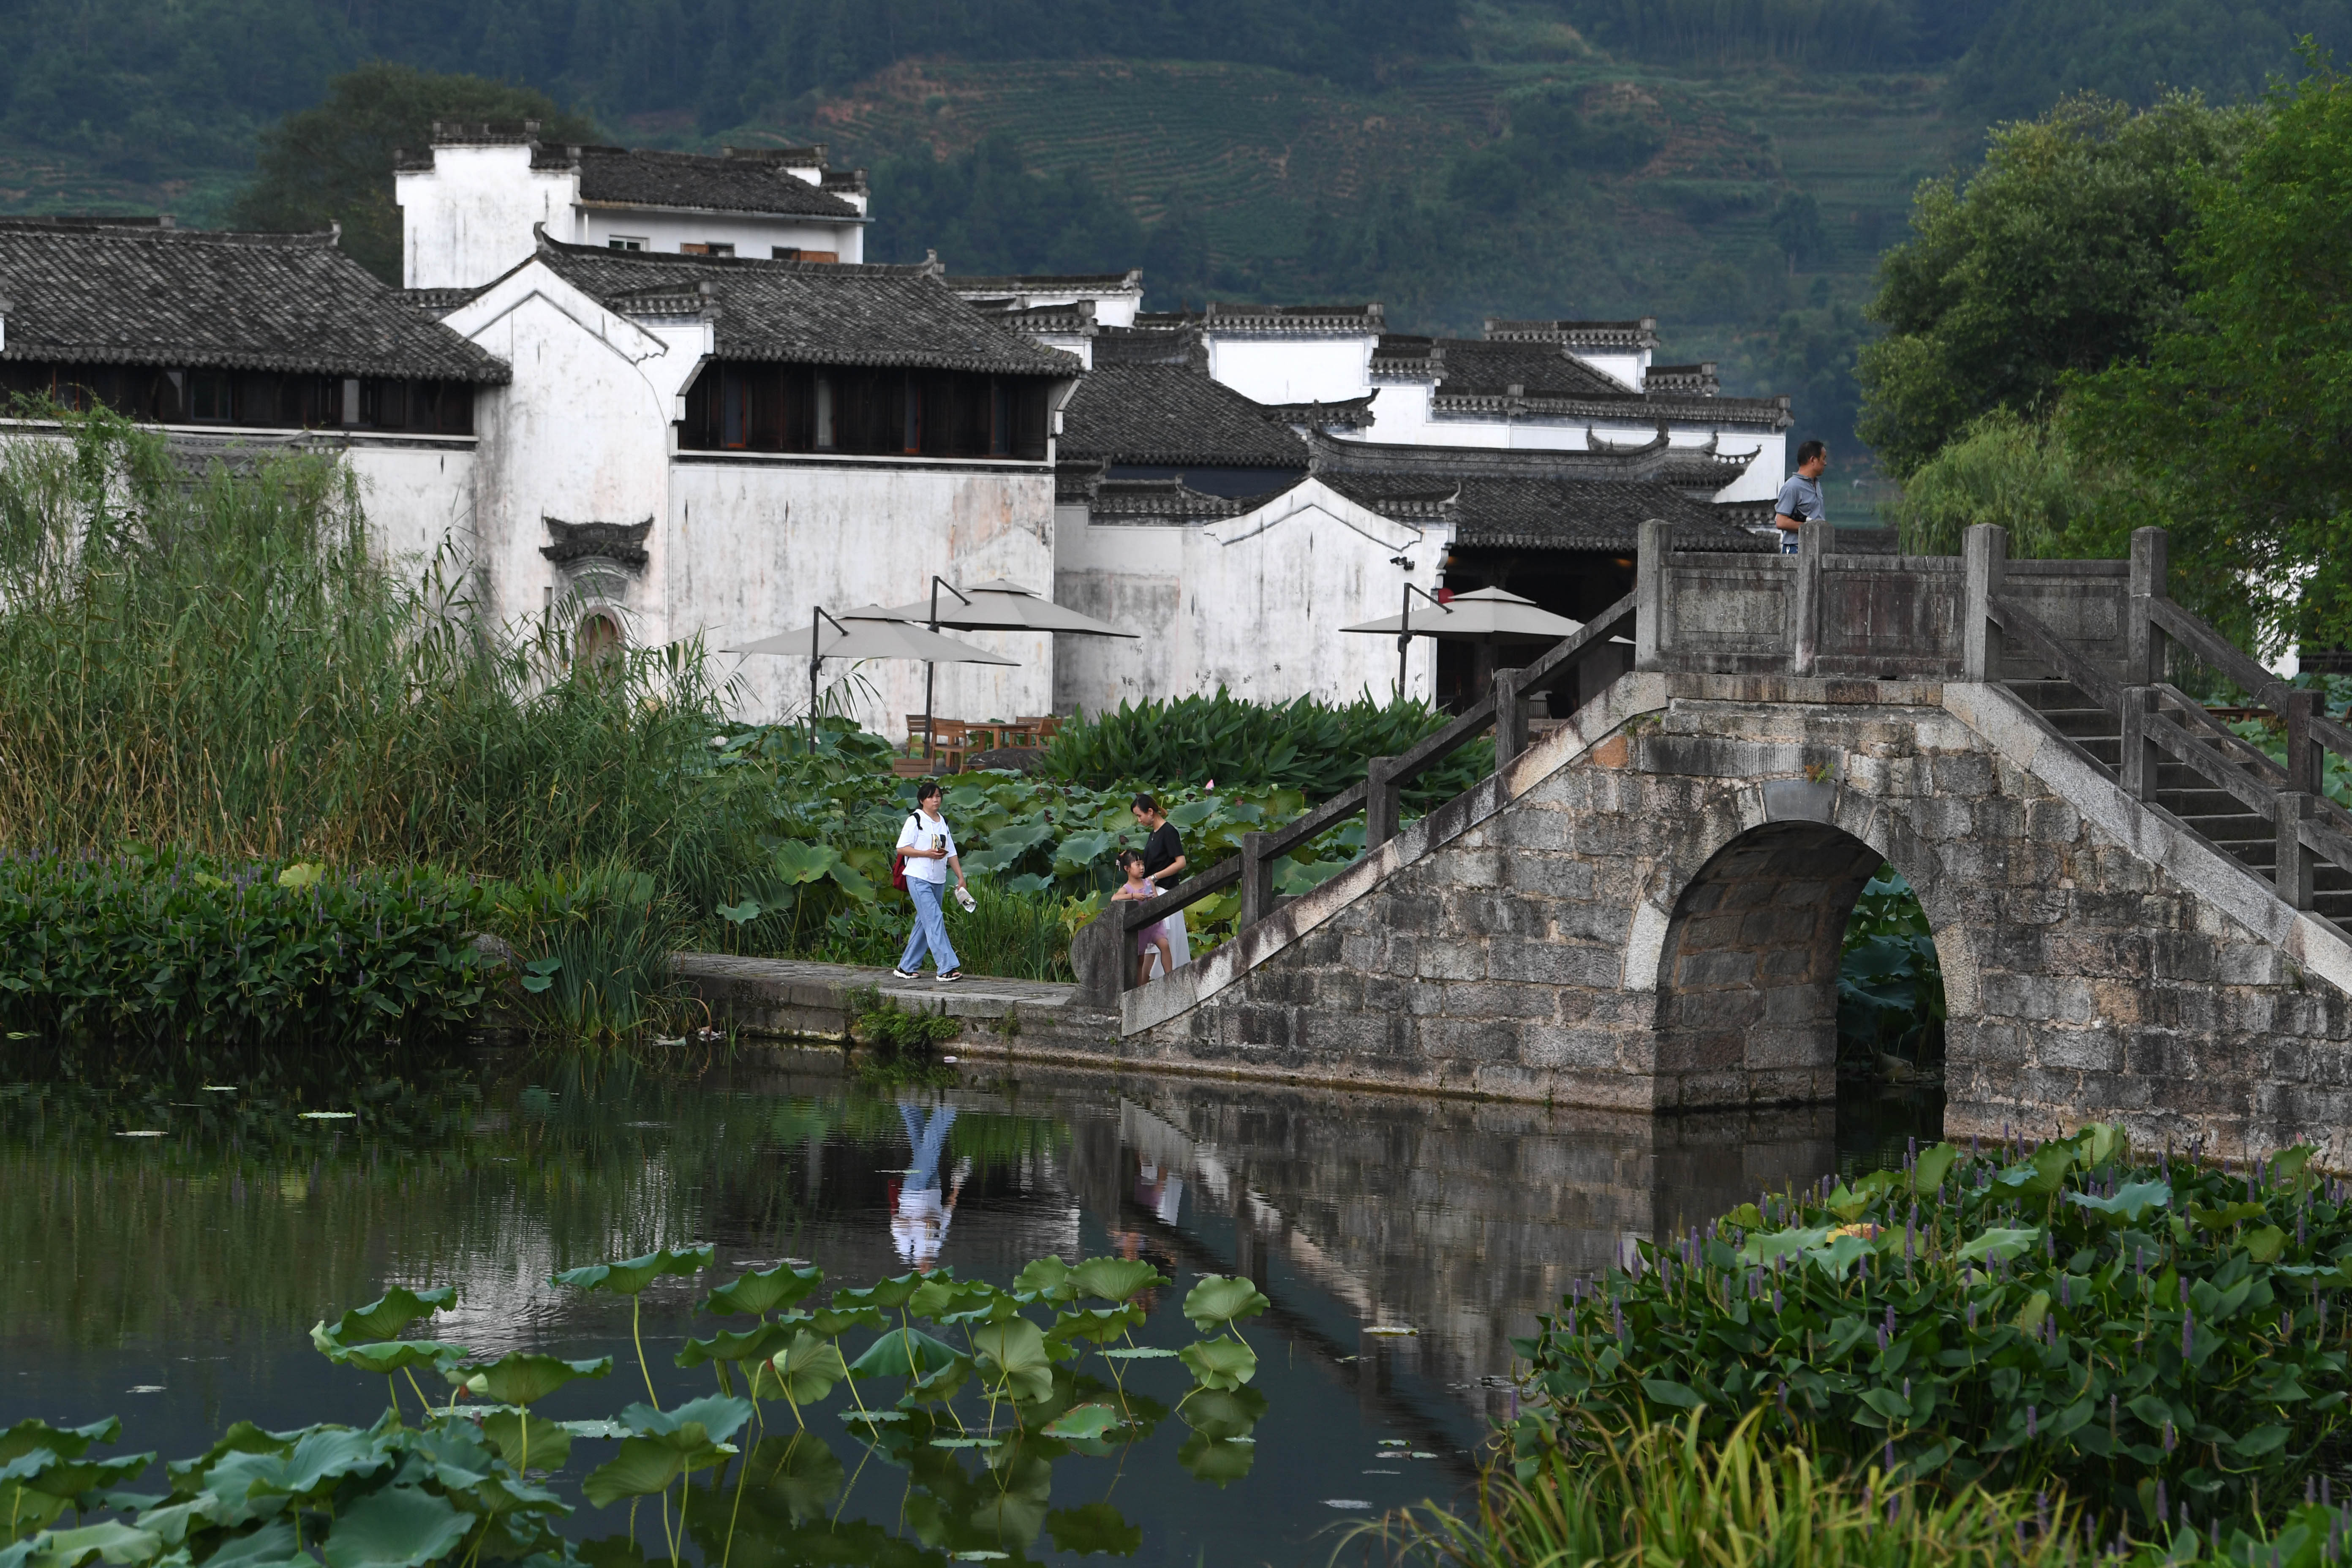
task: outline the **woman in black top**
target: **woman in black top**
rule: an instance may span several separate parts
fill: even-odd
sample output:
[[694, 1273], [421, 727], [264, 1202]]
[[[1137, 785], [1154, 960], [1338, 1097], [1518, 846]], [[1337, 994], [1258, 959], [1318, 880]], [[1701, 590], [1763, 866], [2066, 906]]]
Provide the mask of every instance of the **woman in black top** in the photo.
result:
[[[1133, 816], [1150, 834], [1141, 849], [1145, 861], [1145, 874], [1162, 893], [1172, 890], [1187, 865], [1180, 836], [1151, 794], [1139, 794], [1130, 805]], [[1182, 910], [1169, 915], [1167, 927], [1174, 964], [1180, 967], [1189, 963], [1189, 948]]]

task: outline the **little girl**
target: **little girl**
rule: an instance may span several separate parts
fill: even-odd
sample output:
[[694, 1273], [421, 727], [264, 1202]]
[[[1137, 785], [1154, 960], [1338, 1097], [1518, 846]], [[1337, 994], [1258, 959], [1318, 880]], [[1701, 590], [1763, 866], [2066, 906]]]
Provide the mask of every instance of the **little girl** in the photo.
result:
[[[1172, 953], [1167, 921], [1164, 918], [1136, 932], [1137, 971], [1136, 984], [1139, 986], [1150, 974], [1152, 952], [1158, 952], [1161, 974], [1173, 972]], [[1112, 894], [1113, 901], [1146, 900], [1158, 896], [1159, 889], [1144, 875], [1145, 860], [1140, 851], [1126, 848], [1117, 858], [1117, 863], [1125, 875], [1126, 882]]]

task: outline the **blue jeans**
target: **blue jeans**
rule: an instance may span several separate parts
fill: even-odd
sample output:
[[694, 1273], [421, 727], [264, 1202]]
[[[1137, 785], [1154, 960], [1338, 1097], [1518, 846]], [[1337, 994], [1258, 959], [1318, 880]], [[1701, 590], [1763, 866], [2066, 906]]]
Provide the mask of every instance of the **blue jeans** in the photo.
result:
[[908, 890], [915, 909], [915, 926], [897, 968], [905, 972], [916, 972], [928, 948], [939, 973], [960, 969], [960, 962], [947, 936], [940, 907], [944, 882], [932, 882], [910, 874], [908, 879]]
[[957, 1113], [954, 1106], [943, 1105], [931, 1110], [927, 1119], [922, 1110], [910, 1101], [902, 1101], [898, 1107], [912, 1151], [912, 1164], [907, 1175], [907, 1187], [918, 1191], [939, 1186], [938, 1166], [946, 1138]]

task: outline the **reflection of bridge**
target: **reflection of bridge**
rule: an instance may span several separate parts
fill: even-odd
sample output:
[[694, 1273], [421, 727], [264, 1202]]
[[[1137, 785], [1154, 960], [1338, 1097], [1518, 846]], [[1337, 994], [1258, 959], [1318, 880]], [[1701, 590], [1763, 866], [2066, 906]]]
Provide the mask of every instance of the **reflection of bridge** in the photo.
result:
[[[1076, 952], [1091, 999], [1118, 1009], [1118, 1037], [1095, 1048], [1134, 1065], [1456, 1090], [1636, 1110], [1819, 1101], [1832, 1092], [1839, 943], [1855, 897], [1883, 859], [1909, 877], [1933, 928], [1947, 982], [1949, 1128], [1962, 1133], [2121, 1116], [2144, 1137], [2200, 1137], [2224, 1152], [2315, 1138], [2332, 1164], [2352, 1163], [2351, 940], [2352, 817], [2318, 793], [2322, 752], [2352, 756], [2352, 736], [2167, 598], [2163, 534], [2142, 530], [2128, 562], [2007, 562], [2001, 530], [1971, 529], [1964, 558], [1842, 554], [1820, 524], [1793, 558], [1679, 552], [1665, 524], [1645, 526], [1636, 592], [1524, 670], [1499, 672], [1491, 697], [1404, 757], [1374, 760], [1368, 782], [1152, 904], [1119, 906], [1082, 932]], [[1245, 922], [1238, 939], [1176, 975], [1121, 993], [1114, 928], [1238, 884]], [[2235, 737], [2167, 678], [2193, 660], [2235, 682], [2276, 717], [2284, 765]], [[1372, 847], [1360, 863], [1297, 900], [1272, 897], [1273, 863], [1358, 811]], [[1498, 771], [1410, 826], [1399, 827], [1400, 790], [1454, 748], [1494, 732]], [[1566, 721], [1529, 744], [1528, 710], [1541, 693]]]

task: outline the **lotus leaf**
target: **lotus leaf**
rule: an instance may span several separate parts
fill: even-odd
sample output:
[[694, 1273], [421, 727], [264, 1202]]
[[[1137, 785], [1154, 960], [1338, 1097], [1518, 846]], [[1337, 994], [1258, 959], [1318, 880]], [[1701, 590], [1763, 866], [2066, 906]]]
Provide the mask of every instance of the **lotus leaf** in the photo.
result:
[[1083, 1260], [1069, 1275], [1067, 1283], [1072, 1299], [1097, 1299], [1121, 1305], [1147, 1289], [1172, 1283], [1148, 1262], [1117, 1258], [1098, 1258]]
[[314, 1344], [325, 1351], [331, 1362], [381, 1376], [424, 1365], [446, 1373], [476, 1353], [467, 1347], [437, 1341], [393, 1341], [354, 1345], [337, 1345], [331, 1339], [323, 1342], [314, 1329]]
[[1132, 1304], [1105, 1309], [1086, 1309], [1064, 1311], [1045, 1331], [1049, 1346], [1076, 1348], [1074, 1341], [1103, 1345], [1120, 1338], [1145, 1321], [1145, 1314], [1139, 1305]]
[[681, 1249], [664, 1249], [635, 1258], [597, 1264], [563, 1271], [552, 1277], [552, 1283], [578, 1289], [635, 1296], [661, 1276], [688, 1276], [713, 1264], [716, 1247], [707, 1245]]
[[1097, 1501], [1071, 1509], [1055, 1510], [1047, 1515], [1045, 1528], [1057, 1550], [1072, 1553], [1132, 1556], [1140, 1551], [1143, 1536], [1141, 1526], [1128, 1522], [1109, 1502]]
[[416, 1568], [447, 1555], [466, 1535], [473, 1521], [454, 1508], [446, 1499], [416, 1487], [393, 1485], [354, 1501], [336, 1518], [322, 1552], [330, 1568]]
[[789, 1437], [769, 1437], [757, 1444], [748, 1455], [745, 1473], [756, 1497], [762, 1493], [773, 1500], [768, 1511], [780, 1511], [797, 1523], [824, 1515], [847, 1479], [844, 1465], [824, 1442], [807, 1432], [797, 1432]]
[[1126, 1425], [1126, 1418], [1115, 1406], [1100, 1403], [1090, 1403], [1073, 1407], [1045, 1425], [1041, 1429], [1043, 1436], [1062, 1439], [1087, 1440], [1098, 1439], [1107, 1432]]
[[1778, 1259], [1795, 1260], [1808, 1252], [1825, 1247], [1830, 1240], [1832, 1227], [1823, 1226], [1792, 1228], [1769, 1234], [1750, 1236], [1737, 1253], [1738, 1262], [1747, 1266], [1769, 1266]]
[[549, 1472], [562, 1468], [568, 1460], [573, 1435], [564, 1425], [517, 1409], [496, 1411], [485, 1415], [480, 1423], [483, 1436], [500, 1456], [520, 1473], [534, 1465]]
[[797, 1414], [799, 1405], [819, 1399], [849, 1373], [836, 1345], [804, 1332], [794, 1334], [790, 1343], [774, 1353], [754, 1377], [753, 1394], [772, 1389], [786, 1399]]
[[457, 1295], [454, 1288], [443, 1287], [416, 1291], [394, 1286], [374, 1302], [345, 1312], [326, 1334], [338, 1344], [393, 1339], [414, 1321], [455, 1306]]
[[1257, 1357], [1247, 1345], [1233, 1340], [1217, 1339], [1198, 1342], [1181, 1350], [1180, 1358], [1192, 1371], [1198, 1384], [1205, 1389], [1235, 1390], [1254, 1378], [1257, 1366]]
[[2260, 1263], [2273, 1263], [2280, 1257], [2285, 1243], [2285, 1232], [2275, 1225], [2264, 1226], [2247, 1235], [2244, 1239], [2247, 1255], [2254, 1261]]
[[780, 1325], [803, 1328], [821, 1338], [835, 1339], [851, 1328], [862, 1326], [876, 1329], [887, 1327], [887, 1321], [879, 1310], [869, 1307], [845, 1310], [834, 1308], [823, 1308], [781, 1314], [776, 1321]]
[[835, 1291], [832, 1304], [836, 1310], [854, 1310], [863, 1308], [895, 1310], [907, 1305], [928, 1280], [924, 1274], [910, 1272], [863, 1289], [845, 1289]]
[[789, 1335], [789, 1331], [781, 1324], [763, 1322], [745, 1331], [724, 1331], [708, 1340], [688, 1340], [673, 1360], [677, 1367], [688, 1369], [713, 1362], [728, 1363], [762, 1359]]
[[528, 1405], [576, 1380], [605, 1377], [613, 1368], [611, 1356], [571, 1362], [533, 1352], [511, 1352], [488, 1364], [458, 1368], [468, 1392], [507, 1405]]
[[269, 1433], [248, 1421], [237, 1421], [202, 1455], [188, 1460], [166, 1461], [165, 1474], [177, 1493], [198, 1490], [197, 1481], [228, 1456], [243, 1453], [287, 1454], [310, 1428], [286, 1433]]
[[119, 1522], [110, 1521], [66, 1531], [47, 1532], [32, 1542], [24, 1560], [29, 1568], [76, 1568], [95, 1557], [111, 1564], [132, 1564], [151, 1562], [161, 1550], [161, 1539], [150, 1531]]
[[67, 1428], [55, 1427], [37, 1418], [25, 1418], [0, 1434], [0, 1462], [10, 1461], [37, 1447], [46, 1449], [61, 1458], [77, 1458], [94, 1443], [112, 1443], [120, 1437], [121, 1419], [110, 1417], [82, 1426]]
[[2210, 1231], [2222, 1231], [2248, 1220], [2261, 1218], [2266, 1212], [2263, 1205], [2252, 1202], [2236, 1202], [2210, 1207], [2191, 1203], [2189, 1208], [2189, 1216], [2195, 1225]]
[[1211, 1276], [1204, 1276], [1188, 1294], [1182, 1306], [1186, 1317], [1200, 1332], [1230, 1326], [1241, 1319], [1264, 1313], [1272, 1303], [1248, 1279]]
[[1019, 1404], [1035, 1403], [1050, 1398], [1054, 1391], [1052, 1359], [1040, 1329], [1026, 1319], [1016, 1318], [983, 1325], [973, 1331], [971, 1338], [975, 1355], [982, 1373], [995, 1389]]
[[1058, 1256], [1048, 1255], [1031, 1260], [1015, 1277], [1012, 1287], [1014, 1291], [1036, 1300], [1066, 1300], [1070, 1290], [1068, 1283], [1072, 1270]]
[[0, 1499], [17, 1487], [71, 1501], [105, 1488], [116, 1486], [145, 1470], [157, 1457], [151, 1452], [102, 1460], [61, 1458], [44, 1447], [25, 1453], [0, 1468]]
[[821, 1284], [825, 1275], [820, 1268], [798, 1268], [787, 1263], [764, 1271], [747, 1272], [730, 1283], [712, 1291], [702, 1303], [703, 1310], [722, 1315], [744, 1312], [758, 1315], [789, 1307], [803, 1299]]
[[1099, 1352], [1107, 1358], [1123, 1360], [1171, 1358], [1178, 1355], [1178, 1352], [1171, 1349], [1154, 1347], [1128, 1347], [1103, 1351]]
[[914, 1382], [961, 1363], [966, 1358], [955, 1347], [919, 1331], [902, 1328], [887, 1331], [846, 1368], [846, 1375], [862, 1380], [873, 1377], [899, 1378]]
[[719, 1445], [705, 1440], [699, 1447], [689, 1448], [673, 1441], [644, 1436], [625, 1438], [614, 1458], [589, 1473], [582, 1483], [582, 1492], [593, 1505], [602, 1508], [624, 1498], [651, 1496], [661, 1492], [695, 1465], [697, 1458], [714, 1465], [726, 1456]]
[[2027, 1197], [2048, 1198], [2057, 1192], [2080, 1152], [2074, 1140], [2059, 1140], [2042, 1144], [2029, 1159], [2000, 1172], [1994, 1179], [1998, 1184], [2011, 1188]]
[[631, 1405], [624, 1409], [621, 1419], [639, 1436], [676, 1436], [688, 1447], [698, 1440], [697, 1433], [713, 1443], [726, 1443], [756, 1414], [748, 1400], [713, 1394], [680, 1405], [666, 1412], [643, 1405]]
[[1178, 1463], [1197, 1480], [1221, 1487], [1246, 1477], [1255, 1462], [1255, 1444], [1246, 1439], [1213, 1438], [1196, 1431], [1179, 1449]]
[[1229, 1389], [1197, 1388], [1182, 1401], [1179, 1413], [1185, 1423], [1195, 1430], [1215, 1439], [1246, 1436], [1267, 1410], [1267, 1401], [1261, 1392], [1250, 1387]]
[[278, 1518], [248, 1532], [226, 1540], [206, 1559], [207, 1568], [218, 1563], [223, 1568], [266, 1568], [278, 1563], [297, 1563], [308, 1568], [316, 1561], [299, 1550], [293, 1521]]
[[958, 1281], [947, 1268], [935, 1270], [909, 1298], [905, 1309], [909, 1317], [939, 1321], [972, 1304], [987, 1301], [1001, 1293], [983, 1281]]

